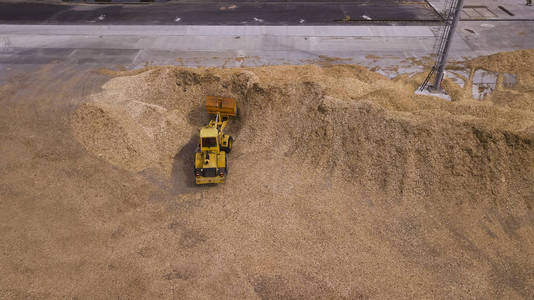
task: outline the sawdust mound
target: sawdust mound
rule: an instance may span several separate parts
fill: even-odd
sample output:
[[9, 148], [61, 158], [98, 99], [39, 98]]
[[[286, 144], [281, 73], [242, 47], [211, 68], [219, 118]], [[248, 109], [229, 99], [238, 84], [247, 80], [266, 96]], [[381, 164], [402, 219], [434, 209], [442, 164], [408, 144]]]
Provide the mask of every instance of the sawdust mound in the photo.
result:
[[[237, 138], [234, 159], [247, 159], [247, 154], [262, 152], [266, 161], [281, 161], [298, 170], [308, 180], [333, 180], [350, 183], [375, 193], [383, 193], [393, 198], [456, 199], [517, 201], [518, 205], [532, 206], [534, 198], [534, 112], [531, 105], [503, 105], [497, 100], [447, 102], [437, 98], [412, 94], [419, 81], [415, 78], [402, 77], [392, 80], [359, 66], [346, 65], [310, 66], [278, 66], [237, 69], [193, 69], [171, 66], [155, 67], [138, 74], [119, 74], [104, 85], [103, 91], [81, 106], [73, 115], [72, 124], [76, 138], [91, 152], [123, 168], [137, 172], [147, 169], [155, 169], [169, 177], [175, 155], [189, 143], [196, 143], [198, 128], [210, 118], [204, 111], [204, 100], [206, 95], [223, 95], [237, 98], [240, 115], [230, 126], [229, 132]], [[515, 93], [524, 102], [534, 98], [533, 87], [527, 69], [511, 64], [499, 65], [503, 54], [498, 59], [482, 58], [472, 63], [489, 65], [488, 69], [516, 73], [520, 80], [516, 87], [496, 93], [500, 97]], [[253, 161], [255, 168], [267, 167], [264, 161]], [[532, 58], [532, 52], [519, 54]]]

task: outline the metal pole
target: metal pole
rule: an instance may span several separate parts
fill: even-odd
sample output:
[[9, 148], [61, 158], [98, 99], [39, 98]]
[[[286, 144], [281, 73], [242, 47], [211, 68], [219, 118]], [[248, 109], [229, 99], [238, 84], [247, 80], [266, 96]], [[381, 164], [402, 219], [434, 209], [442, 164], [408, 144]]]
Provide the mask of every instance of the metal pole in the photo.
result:
[[[444, 70], [446, 63], [448, 55], [449, 50], [451, 46], [455, 30], [460, 18], [461, 11], [463, 7], [463, 0], [458, 0], [456, 8], [454, 14], [451, 26], [449, 31], [444, 49], [443, 55], [440, 62], [432, 89], [436, 90], [440, 90], [440, 84], [443, 78], [444, 74]], [[451, 22], [449, 19], [447, 22]]]

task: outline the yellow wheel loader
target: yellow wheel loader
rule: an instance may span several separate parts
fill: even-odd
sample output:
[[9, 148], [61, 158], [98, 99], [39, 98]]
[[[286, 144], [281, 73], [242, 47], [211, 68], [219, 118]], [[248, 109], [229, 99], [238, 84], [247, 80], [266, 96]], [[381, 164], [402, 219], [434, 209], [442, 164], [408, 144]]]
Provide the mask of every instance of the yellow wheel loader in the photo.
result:
[[223, 133], [223, 131], [227, 124], [230, 116], [236, 116], [237, 112], [237, 107], [235, 99], [224, 97], [208, 96], [206, 99], [206, 108], [209, 114], [215, 114], [215, 120], [211, 120], [208, 125], [200, 129], [200, 141], [195, 156], [195, 162], [194, 171], [196, 180], [196, 184], [224, 183], [228, 172], [228, 156], [232, 147], [232, 137]]

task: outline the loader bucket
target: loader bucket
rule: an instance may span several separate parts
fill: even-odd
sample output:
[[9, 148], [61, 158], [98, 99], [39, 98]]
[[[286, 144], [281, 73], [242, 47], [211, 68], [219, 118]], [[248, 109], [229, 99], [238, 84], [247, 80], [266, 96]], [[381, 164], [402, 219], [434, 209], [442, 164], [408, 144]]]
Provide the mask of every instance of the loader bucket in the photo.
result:
[[219, 113], [223, 116], [236, 116], [237, 112], [237, 108], [236, 101], [234, 98], [214, 96], [207, 96], [206, 101], [206, 108], [207, 112], [211, 114], [215, 114]]

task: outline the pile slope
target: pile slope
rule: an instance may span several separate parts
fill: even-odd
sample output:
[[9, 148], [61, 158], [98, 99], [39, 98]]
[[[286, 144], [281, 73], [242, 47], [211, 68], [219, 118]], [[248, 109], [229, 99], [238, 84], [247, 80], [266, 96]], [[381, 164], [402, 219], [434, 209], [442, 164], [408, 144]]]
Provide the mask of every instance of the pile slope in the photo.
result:
[[[240, 117], [232, 122], [229, 132], [242, 142], [236, 142], [237, 160], [244, 154], [255, 156], [264, 151], [265, 158], [254, 163], [256, 169], [268, 169], [268, 165], [281, 161], [299, 170], [303, 181], [338, 181], [356, 185], [361, 189], [384, 194], [388, 197], [403, 199], [468, 199], [472, 201], [519, 201], [530, 208], [534, 203], [534, 169], [533, 160], [534, 118], [531, 75], [525, 67], [510, 66], [501, 58], [484, 57], [468, 62], [473, 71], [482, 66], [493, 71], [518, 73], [518, 83], [512, 88], [499, 87], [489, 100], [477, 101], [463, 96], [459, 101], [447, 102], [435, 97], [412, 94], [420, 77], [389, 79], [362, 67], [349, 65], [317, 66], [278, 66], [244, 69], [189, 69], [175, 66], [155, 67], [114, 78], [104, 85], [104, 90], [76, 111], [72, 122], [75, 135], [88, 150], [114, 164], [135, 172], [152, 169], [166, 176], [172, 176], [174, 158], [185, 147], [191, 152], [198, 128], [208, 121], [208, 116], [203, 110], [203, 101], [208, 94], [235, 97], [239, 102]], [[469, 81], [463, 89], [470, 89]]]

